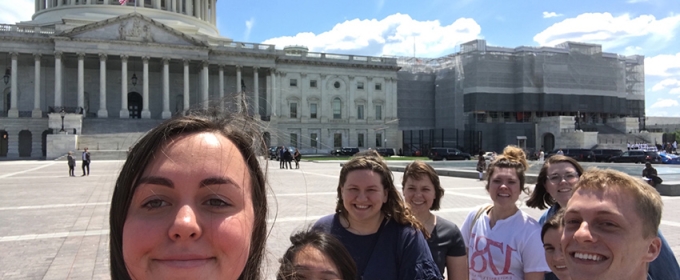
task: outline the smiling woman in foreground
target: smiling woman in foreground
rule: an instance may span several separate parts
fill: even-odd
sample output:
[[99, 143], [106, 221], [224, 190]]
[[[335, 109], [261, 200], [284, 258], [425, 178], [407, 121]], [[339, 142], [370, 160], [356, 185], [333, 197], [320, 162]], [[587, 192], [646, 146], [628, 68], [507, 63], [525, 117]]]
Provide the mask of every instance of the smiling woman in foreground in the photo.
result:
[[261, 279], [260, 267], [265, 246], [267, 206], [264, 175], [257, 160], [255, 150], [262, 147], [261, 140], [249, 120], [234, 116], [226, 118], [195, 116], [186, 116], [169, 120], [149, 132], [132, 149], [116, 183], [110, 211], [110, 254], [112, 279]]

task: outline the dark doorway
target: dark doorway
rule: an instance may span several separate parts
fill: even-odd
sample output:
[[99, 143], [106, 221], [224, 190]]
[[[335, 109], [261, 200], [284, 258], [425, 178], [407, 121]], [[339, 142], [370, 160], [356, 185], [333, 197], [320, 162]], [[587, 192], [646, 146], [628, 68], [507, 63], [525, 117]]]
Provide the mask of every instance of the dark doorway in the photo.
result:
[[4, 130], [0, 130], [0, 157], [7, 157], [8, 149], [8, 133]]
[[28, 130], [21, 130], [19, 134], [19, 156], [22, 157], [31, 157], [32, 149], [32, 133]]
[[271, 139], [270, 139], [271, 137], [269, 132], [264, 132], [263, 136], [266, 147], [270, 147], [271, 145]]
[[42, 156], [45, 157], [46, 157], [47, 140], [47, 136], [48, 134], [52, 134], [52, 130], [50, 129], [49, 129], [42, 132], [41, 142], [42, 150]]
[[5, 101], [4, 108], [3, 108], [5, 112], [9, 111], [11, 104], [11, 91], [12, 90], [8, 89], [6, 95]]
[[543, 137], [543, 141], [544, 151], [546, 151], [546, 152], [554, 150], [555, 143], [555, 139], [553, 134], [551, 133], [545, 133]]
[[129, 93], [128, 94], [128, 102], [129, 118], [135, 118], [139, 119], [141, 118], [141, 114], [143, 103], [143, 99], [141, 95], [139, 93], [135, 92], [131, 92]]

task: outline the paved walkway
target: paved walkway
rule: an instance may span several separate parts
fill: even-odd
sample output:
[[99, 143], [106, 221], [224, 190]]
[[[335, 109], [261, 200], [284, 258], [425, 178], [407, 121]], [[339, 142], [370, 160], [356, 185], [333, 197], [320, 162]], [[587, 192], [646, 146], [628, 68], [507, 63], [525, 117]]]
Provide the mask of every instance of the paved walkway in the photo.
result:
[[[92, 171], [89, 177], [68, 177], [66, 161], [26, 161], [0, 162], [0, 253], [0, 279], [109, 279], [108, 226], [108, 215], [113, 185], [123, 161], [95, 161], [91, 165]], [[269, 167], [270, 201], [271, 214], [268, 218], [271, 230], [267, 245], [267, 279], [271, 279], [278, 266], [277, 260], [289, 245], [288, 237], [294, 231], [303, 228], [322, 216], [332, 213], [335, 207], [336, 187], [340, 168], [337, 162], [318, 163], [302, 162], [300, 170], [280, 170], [276, 161]], [[490, 200], [480, 181], [472, 179], [441, 177], [446, 192], [439, 215], [461, 225], [466, 214], [477, 206]], [[680, 213], [680, 197], [664, 197], [665, 210], [661, 228], [676, 253], [676, 257], [680, 257], [680, 217], [670, 213]], [[524, 209], [536, 218], [540, 215], [540, 211]], [[400, 187], [401, 173], [395, 171], [395, 180]]]

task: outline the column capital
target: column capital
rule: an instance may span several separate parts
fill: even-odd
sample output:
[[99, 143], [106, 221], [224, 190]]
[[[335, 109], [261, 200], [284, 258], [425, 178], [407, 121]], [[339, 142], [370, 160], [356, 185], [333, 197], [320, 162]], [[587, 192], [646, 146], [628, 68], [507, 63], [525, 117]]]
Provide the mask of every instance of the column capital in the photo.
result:
[[85, 53], [80, 52], [78, 53], [77, 54], [79, 60], [84, 59], [85, 55]]
[[128, 55], [120, 55], [120, 57], [123, 62], [128, 62], [126, 61], [130, 58], [129, 57]]
[[353, 81], [355, 78], [355, 76], [351, 75], [347, 77], [350, 79], [348, 80]]
[[17, 59], [19, 54], [17, 53], [19, 52], [11, 52], [10, 55], [12, 59]]
[[366, 77], [368, 82], [372, 82], [373, 81], [373, 77], [369, 77], [371, 76], [367, 77]]
[[218, 68], [221, 72], [222, 71], [224, 70], [225, 64], [218, 64]]
[[240, 70], [239, 71], [243, 68], [241, 65], [235, 65], [236, 70]]
[[327, 75], [325, 74], [320, 74], [320, 78], [323, 80], [324, 79], [326, 79]]
[[256, 73], [258, 71], [260, 67], [256, 66], [253, 66], [253, 69]]
[[142, 58], [143, 62], [148, 63], [148, 62], [150, 59], [150, 57], [148, 56], [143, 56]]
[[276, 74], [276, 68], [271, 68], [269, 69], [270, 73], [271, 74]]
[[34, 56], [34, 60], [36, 60], [36, 61], [41, 59], [42, 55], [43, 54], [38, 53], [34, 53], [33, 56]]
[[189, 66], [191, 60], [187, 59], [183, 59], [183, 65], [185, 66]]
[[106, 61], [108, 56], [106, 53], [99, 53], [100, 62], [101, 61]]
[[62, 55], [63, 57], [63, 52], [59, 51], [55, 51], [54, 54], [55, 58], [57, 58], [61, 59]]
[[161, 59], [163, 64], [165, 64], [163, 65], [169, 64], [170, 58], [168, 57], [163, 57]]
[[300, 74], [301, 78], [306, 78], [307, 77], [307, 73], [303, 73], [301, 72]]
[[203, 67], [208, 67], [210, 65], [209, 61], [205, 60], [204, 59], [201, 63]]

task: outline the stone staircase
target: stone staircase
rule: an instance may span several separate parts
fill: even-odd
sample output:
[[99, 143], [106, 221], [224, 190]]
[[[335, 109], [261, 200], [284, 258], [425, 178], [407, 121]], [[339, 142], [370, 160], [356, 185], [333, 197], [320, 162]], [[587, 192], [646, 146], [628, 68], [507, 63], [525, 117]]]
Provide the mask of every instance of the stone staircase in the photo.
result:
[[631, 134], [623, 132], [617, 129], [605, 124], [597, 124], [596, 126], [598, 133], [598, 145], [594, 146], [593, 149], [614, 149], [627, 150], [627, 143], [642, 143], [647, 141], [636, 134]]
[[91, 154], [93, 160], [120, 160], [126, 158], [128, 150], [132, 146], [144, 135], [150, 130], [161, 123], [164, 120], [148, 119], [107, 119], [85, 118], [82, 124], [82, 134], [78, 136], [77, 150], [73, 153], [79, 158], [84, 148], [87, 147]]

